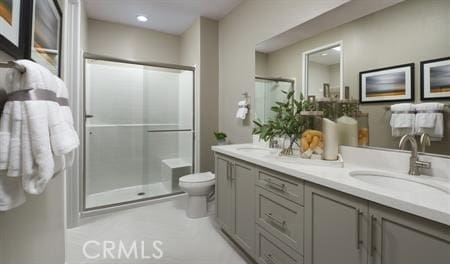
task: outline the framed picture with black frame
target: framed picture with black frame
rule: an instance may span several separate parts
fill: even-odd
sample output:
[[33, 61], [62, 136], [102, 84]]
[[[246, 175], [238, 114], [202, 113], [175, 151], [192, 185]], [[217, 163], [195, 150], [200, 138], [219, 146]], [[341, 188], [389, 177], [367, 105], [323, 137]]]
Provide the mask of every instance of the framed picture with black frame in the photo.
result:
[[420, 62], [421, 86], [421, 100], [450, 99], [450, 56], [442, 58], [424, 61]]
[[26, 50], [29, 39], [29, 35], [31, 24], [32, 2], [28, 0], [2, 0], [0, 3], [0, 49], [16, 59], [21, 59], [26, 57]]
[[394, 66], [364, 71], [359, 73], [359, 97], [361, 103], [399, 102], [402, 101], [414, 101], [415, 96], [414, 89], [414, 63], [410, 63]]
[[55, 74], [61, 77], [62, 27], [62, 21], [63, 19], [61, 9], [57, 1], [58, 0], [29, 0], [33, 2], [32, 7], [31, 28], [28, 46], [26, 52], [26, 57], [45, 67]]

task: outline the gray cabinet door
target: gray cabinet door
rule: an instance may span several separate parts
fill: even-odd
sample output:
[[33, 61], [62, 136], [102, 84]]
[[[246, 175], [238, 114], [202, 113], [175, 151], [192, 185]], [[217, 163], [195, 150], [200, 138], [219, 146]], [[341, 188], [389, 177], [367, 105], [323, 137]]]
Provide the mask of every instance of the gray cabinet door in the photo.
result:
[[359, 264], [367, 263], [368, 202], [364, 200], [322, 187], [313, 184], [307, 183], [305, 190], [305, 254], [304, 256], [306, 264]]
[[234, 224], [235, 220], [234, 209], [234, 190], [233, 183], [231, 179], [231, 160], [228, 159], [220, 155], [217, 155], [215, 163], [216, 177], [216, 194], [217, 216], [217, 220], [221, 226], [229, 235], [232, 235], [234, 231]]
[[254, 192], [255, 188], [254, 184], [255, 168], [244, 162], [235, 161], [232, 167], [232, 176], [231, 178], [234, 184], [235, 196], [234, 200], [235, 202], [234, 206], [235, 210], [235, 220], [234, 237], [237, 243], [249, 254], [253, 256], [254, 252], [255, 226], [254, 214], [255, 206]]
[[369, 234], [371, 243], [370, 252], [370, 263], [379, 264], [423, 264], [427, 263], [438, 264], [446, 264], [450, 263], [450, 227], [437, 223], [412, 215], [379, 205], [371, 203], [369, 208], [370, 218], [370, 232]]

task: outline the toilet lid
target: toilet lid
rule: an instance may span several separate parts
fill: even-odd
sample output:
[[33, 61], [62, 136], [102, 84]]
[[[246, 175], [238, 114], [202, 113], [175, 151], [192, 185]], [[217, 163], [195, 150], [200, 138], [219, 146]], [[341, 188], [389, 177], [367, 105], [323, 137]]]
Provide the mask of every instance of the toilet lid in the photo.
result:
[[210, 172], [206, 172], [204, 173], [200, 173], [192, 174], [184, 176], [179, 179], [180, 182], [193, 183], [204, 182], [211, 181], [215, 179], [215, 175]]

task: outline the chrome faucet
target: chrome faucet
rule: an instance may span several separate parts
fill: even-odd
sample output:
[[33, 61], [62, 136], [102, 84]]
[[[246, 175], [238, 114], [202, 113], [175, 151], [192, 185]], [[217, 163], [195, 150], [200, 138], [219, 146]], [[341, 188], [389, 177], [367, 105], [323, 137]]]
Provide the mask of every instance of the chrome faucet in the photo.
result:
[[420, 175], [420, 168], [427, 168], [427, 169], [431, 168], [431, 164], [430, 162], [420, 161], [418, 158], [418, 145], [416, 140], [414, 136], [412, 135], [406, 135], [401, 138], [399, 145], [400, 148], [403, 149], [405, 148], [406, 142], [409, 142], [411, 146], [411, 152], [410, 163], [409, 172], [407, 172], [411, 175]]
[[426, 152], [426, 148], [427, 146], [431, 146], [431, 137], [426, 133], [422, 133], [420, 137], [421, 151], [422, 152]]

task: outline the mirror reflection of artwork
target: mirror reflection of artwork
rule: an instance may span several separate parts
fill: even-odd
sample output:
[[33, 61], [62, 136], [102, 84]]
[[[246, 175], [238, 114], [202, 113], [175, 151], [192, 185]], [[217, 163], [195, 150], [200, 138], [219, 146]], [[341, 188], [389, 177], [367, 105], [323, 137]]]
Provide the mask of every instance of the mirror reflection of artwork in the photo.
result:
[[414, 99], [414, 64], [408, 64], [406, 65], [401, 65], [392, 67], [373, 70], [362, 72], [360, 74], [360, 100], [362, 103], [367, 102], [398, 101], [409, 101]]
[[450, 99], [450, 58], [443, 58], [439, 59], [426, 61], [421, 62], [421, 88], [422, 92], [421, 95], [422, 99], [434, 99], [438, 98], [443, 99]]
[[[6, 52], [15, 58], [23, 58], [25, 49], [24, 47], [23, 38], [27, 33], [27, 28], [23, 27], [29, 17], [28, 13], [29, 9], [28, 1], [14, 0], [0, 0], [0, 49]], [[23, 15], [20, 13], [23, 12]]]
[[1, 0], [0, 3], [0, 16], [4, 21], [10, 25], [12, 25], [13, 7], [13, 1], [11, 0]]
[[60, 44], [61, 22], [61, 11], [56, 1], [48, 0], [36, 0], [35, 2], [34, 9], [31, 58], [48, 69], [55, 74], [59, 73]]

